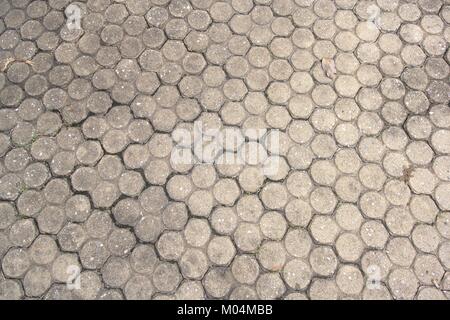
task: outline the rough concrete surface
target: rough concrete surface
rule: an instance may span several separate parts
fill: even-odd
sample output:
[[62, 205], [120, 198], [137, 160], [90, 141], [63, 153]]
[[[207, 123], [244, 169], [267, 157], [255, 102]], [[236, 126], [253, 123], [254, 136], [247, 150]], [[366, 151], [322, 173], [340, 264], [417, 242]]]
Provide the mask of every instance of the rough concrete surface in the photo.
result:
[[449, 84], [450, 0], [87, 0], [0, 0], [0, 299], [450, 299], [450, 88]]

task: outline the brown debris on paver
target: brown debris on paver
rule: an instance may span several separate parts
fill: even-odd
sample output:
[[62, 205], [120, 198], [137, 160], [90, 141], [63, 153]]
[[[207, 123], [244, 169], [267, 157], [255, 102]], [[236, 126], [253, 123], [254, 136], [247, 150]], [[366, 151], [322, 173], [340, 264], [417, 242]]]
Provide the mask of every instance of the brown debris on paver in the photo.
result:
[[330, 58], [323, 58], [322, 61], [322, 67], [325, 73], [329, 78], [334, 79], [336, 76], [336, 66], [334, 60]]

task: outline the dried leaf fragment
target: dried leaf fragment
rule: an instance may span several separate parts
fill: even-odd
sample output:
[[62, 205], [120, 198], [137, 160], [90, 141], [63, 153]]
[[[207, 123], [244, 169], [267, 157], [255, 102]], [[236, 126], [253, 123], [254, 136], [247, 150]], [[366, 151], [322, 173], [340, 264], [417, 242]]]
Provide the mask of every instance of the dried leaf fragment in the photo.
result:
[[4, 65], [1, 71], [2, 71], [2, 72], [6, 70], [11, 63], [15, 61], [15, 59], [11, 57], [10, 57], [6, 59], [4, 63]]

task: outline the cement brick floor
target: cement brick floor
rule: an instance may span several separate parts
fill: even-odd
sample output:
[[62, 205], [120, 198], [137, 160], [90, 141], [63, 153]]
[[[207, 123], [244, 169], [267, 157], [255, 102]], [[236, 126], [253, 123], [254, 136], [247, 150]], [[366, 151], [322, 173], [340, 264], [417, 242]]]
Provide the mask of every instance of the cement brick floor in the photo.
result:
[[83, 0], [0, 0], [0, 299], [447, 299], [450, 295], [450, 89], [449, 84], [450, 0], [315, 0]]

